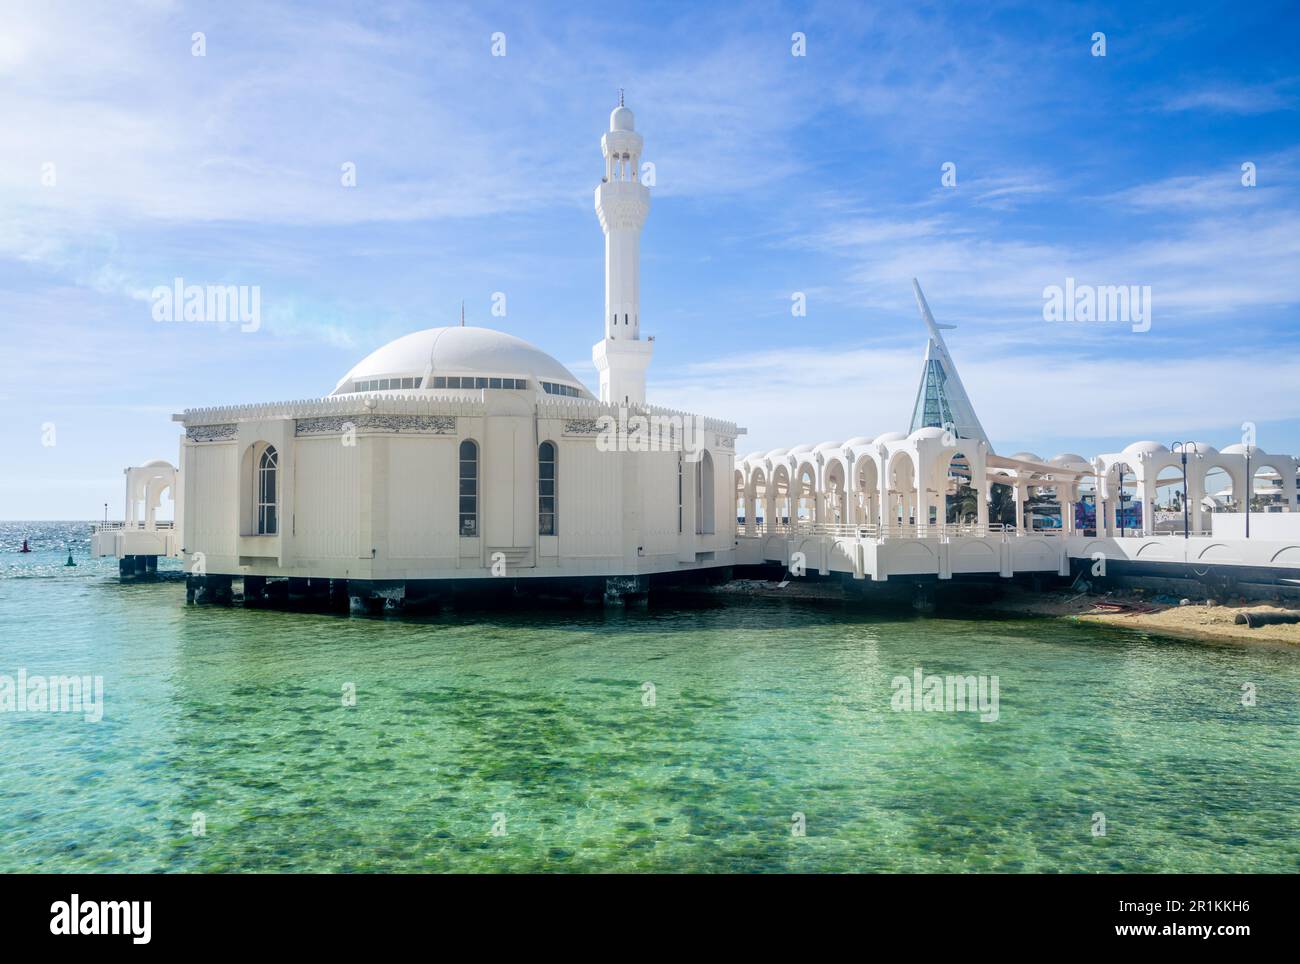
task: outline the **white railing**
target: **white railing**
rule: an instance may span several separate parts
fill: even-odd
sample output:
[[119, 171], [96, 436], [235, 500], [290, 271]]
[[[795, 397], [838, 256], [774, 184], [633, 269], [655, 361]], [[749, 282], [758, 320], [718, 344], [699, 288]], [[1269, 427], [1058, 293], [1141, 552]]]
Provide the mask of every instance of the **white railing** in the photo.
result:
[[[1059, 528], [1019, 529], [1012, 524], [990, 523], [983, 526], [976, 524], [941, 524], [812, 523], [802, 519], [793, 523], [777, 522], [770, 525], [762, 521], [755, 522], [751, 531], [742, 523], [737, 523], [736, 536], [805, 535], [882, 540], [895, 539], [933, 540], [945, 541], [963, 537], [1011, 537], [1036, 536], [1056, 539], [1084, 535], [1082, 528], [1070, 531]], [[1141, 539], [1157, 537], [1184, 537], [1183, 529], [1161, 529], [1153, 534], [1145, 534], [1139, 529], [1113, 530], [1111, 538]], [[1213, 535], [1212, 530], [1188, 528], [1188, 538], [1207, 538]]]
[[955, 538], [1015, 537], [1032, 535], [1057, 538], [1068, 534], [1060, 529], [1044, 529], [1022, 530], [1012, 525], [993, 523], [982, 525], [972, 523], [940, 524], [890, 523], [886, 524], [868, 523], [812, 523], [805, 520], [800, 520], [793, 523], [780, 522], [769, 525], [764, 522], [756, 522], [750, 532], [742, 522], [737, 524], [736, 535], [767, 536], [777, 534], [819, 536], [881, 540], [900, 539], [948, 541]]
[[151, 526], [142, 521], [130, 524], [123, 521], [107, 521], [92, 524], [92, 532], [117, 531], [121, 530], [142, 531], [169, 530], [174, 529], [175, 521], [155, 521]]
[[[1122, 534], [1116, 529], [1112, 534], [1112, 538], [1132, 538], [1137, 539], [1150, 538], [1154, 536], [1161, 537], [1174, 537], [1181, 538], [1185, 535], [1182, 527], [1175, 529], [1162, 529], [1150, 534], [1144, 534], [1141, 530], [1127, 529]], [[1187, 537], [1212, 537], [1212, 530], [1188, 528]]]

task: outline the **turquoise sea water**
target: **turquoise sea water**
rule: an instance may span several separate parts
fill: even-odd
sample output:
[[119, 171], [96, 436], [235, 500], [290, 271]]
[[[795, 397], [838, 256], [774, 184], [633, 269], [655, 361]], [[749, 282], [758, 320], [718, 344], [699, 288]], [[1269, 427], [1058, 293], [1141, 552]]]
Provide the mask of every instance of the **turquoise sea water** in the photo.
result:
[[[1043, 620], [974, 621], [875, 614], [832, 606], [739, 602], [713, 608], [469, 613], [406, 621], [185, 606], [180, 583], [119, 586], [114, 563], [88, 560], [85, 525], [0, 524], [0, 674], [98, 674], [104, 678], [105, 716], [94, 724], [75, 714], [0, 712], [0, 871], [1285, 871], [1300, 870], [1300, 651], [1189, 643]], [[984, 724], [972, 713], [904, 713], [891, 710], [891, 679], [923, 672], [997, 675], [1000, 719]], [[1256, 706], [1240, 705], [1244, 682], [1255, 684]], [[25, 557], [13, 552], [26, 534], [38, 551]], [[344, 685], [355, 685], [356, 706], [343, 706]], [[791, 834], [796, 812], [806, 821], [806, 836]], [[1105, 814], [1106, 836], [1092, 833], [1097, 812]], [[196, 812], [204, 815], [205, 835], [192, 834]], [[80, 566], [62, 567], [71, 543]]]

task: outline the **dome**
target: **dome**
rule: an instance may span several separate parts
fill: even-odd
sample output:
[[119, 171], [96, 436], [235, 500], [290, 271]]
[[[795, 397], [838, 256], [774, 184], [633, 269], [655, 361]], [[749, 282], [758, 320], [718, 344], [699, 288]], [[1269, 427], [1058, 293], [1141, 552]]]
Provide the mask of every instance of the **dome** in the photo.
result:
[[1241, 443], [1237, 443], [1226, 447], [1222, 450], [1222, 454], [1237, 454], [1244, 455], [1248, 453], [1252, 455], [1258, 454], [1262, 454], [1262, 450], [1255, 446], [1247, 446]]
[[864, 436], [857, 436], [845, 441], [844, 446], [846, 449], [862, 445], [870, 445], [872, 440]]
[[624, 106], [620, 105], [611, 112], [610, 119], [610, 131], [634, 131], [634, 116], [632, 111]]
[[760, 462], [764, 457], [764, 453], [757, 451], [747, 454], [741, 461], [744, 463], [754, 464]]
[[888, 432], [877, 436], [871, 444], [878, 445], [889, 442], [905, 440], [907, 436], [903, 433], [897, 432]]
[[[1187, 445], [1186, 451], [1189, 456], [1193, 456], [1197, 455], [1204, 456], [1218, 454], [1218, 450], [1208, 443], [1200, 442], [1192, 442]], [[1171, 450], [1173, 454], [1181, 454], [1182, 446], [1176, 446]]]
[[1079, 466], [1091, 469], [1090, 464], [1080, 455], [1073, 453], [1063, 453], [1052, 457], [1048, 462], [1053, 465], [1064, 468]]
[[1017, 461], [1022, 461], [1040, 463], [1044, 462], [1039, 455], [1029, 452], [1020, 452], [1011, 456], [1010, 458]]
[[828, 441], [817, 444], [812, 451], [823, 451], [832, 450], [839, 451], [841, 447], [841, 443], [831, 441]]
[[788, 451], [787, 449], [779, 449], [774, 449], [767, 452], [765, 457], [769, 459], [779, 459], [783, 458], [787, 455]]
[[[332, 394], [409, 389], [438, 390], [462, 387], [448, 382], [436, 385], [435, 380], [473, 376], [476, 382], [463, 388], [513, 387], [516, 380], [526, 380], [525, 390], [592, 398], [579, 380], [562, 364], [532, 344], [512, 335], [486, 328], [456, 326], [427, 329], [409, 334], [390, 342], [371, 353], [340, 379]], [[374, 389], [357, 387], [370, 382], [380, 382]], [[492, 384], [502, 379], [511, 380], [511, 385]], [[478, 385], [478, 379], [487, 379], [488, 385]], [[402, 384], [409, 379], [412, 385]]]
[[1123, 450], [1123, 455], [1135, 456], [1141, 454], [1150, 455], [1167, 453], [1168, 449], [1159, 442], [1149, 440], [1134, 442]]

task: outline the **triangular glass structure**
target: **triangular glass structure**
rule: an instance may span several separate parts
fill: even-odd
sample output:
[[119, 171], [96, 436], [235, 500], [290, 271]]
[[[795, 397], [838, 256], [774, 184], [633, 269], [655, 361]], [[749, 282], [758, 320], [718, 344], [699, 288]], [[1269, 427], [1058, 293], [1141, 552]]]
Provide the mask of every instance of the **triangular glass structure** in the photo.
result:
[[928, 330], [929, 335], [922, 374], [910, 426], [909, 433], [924, 427], [950, 428], [956, 437], [988, 442], [988, 438], [980, 423], [949, 354], [940, 331], [941, 326], [936, 324], [915, 278], [913, 284], [919, 310]]

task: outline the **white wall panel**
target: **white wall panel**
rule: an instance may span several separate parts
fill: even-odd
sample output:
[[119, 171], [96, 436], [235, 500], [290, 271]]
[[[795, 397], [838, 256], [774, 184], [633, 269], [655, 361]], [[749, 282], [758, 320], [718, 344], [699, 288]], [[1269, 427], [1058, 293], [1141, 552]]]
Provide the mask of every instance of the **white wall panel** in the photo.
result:
[[559, 544], [561, 557], [600, 557], [621, 556], [623, 492], [622, 459], [618, 454], [599, 452], [593, 442], [564, 439], [560, 442], [559, 479]]
[[316, 438], [298, 438], [296, 443], [295, 504], [296, 519], [292, 521], [294, 536], [294, 554], [300, 558], [358, 558], [362, 551], [359, 538], [361, 509], [361, 464], [367, 440], [362, 438], [353, 446], [343, 446], [340, 436]]
[[238, 476], [237, 445], [233, 444], [193, 444], [186, 455], [186, 471], [185, 482], [188, 490], [185, 507], [184, 535], [187, 549], [211, 555], [234, 555], [236, 550], [238, 500]]
[[638, 455], [643, 510], [642, 515], [642, 544], [647, 555], [671, 553], [676, 552], [678, 536], [678, 472], [679, 452], [652, 452]]
[[388, 556], [393, 559], [421, 559], [442, 558], [453, 562], [457, 554], [457, 511], [458, 451], [456, 442], [439, 439], [400, 436], [388, 439]]

